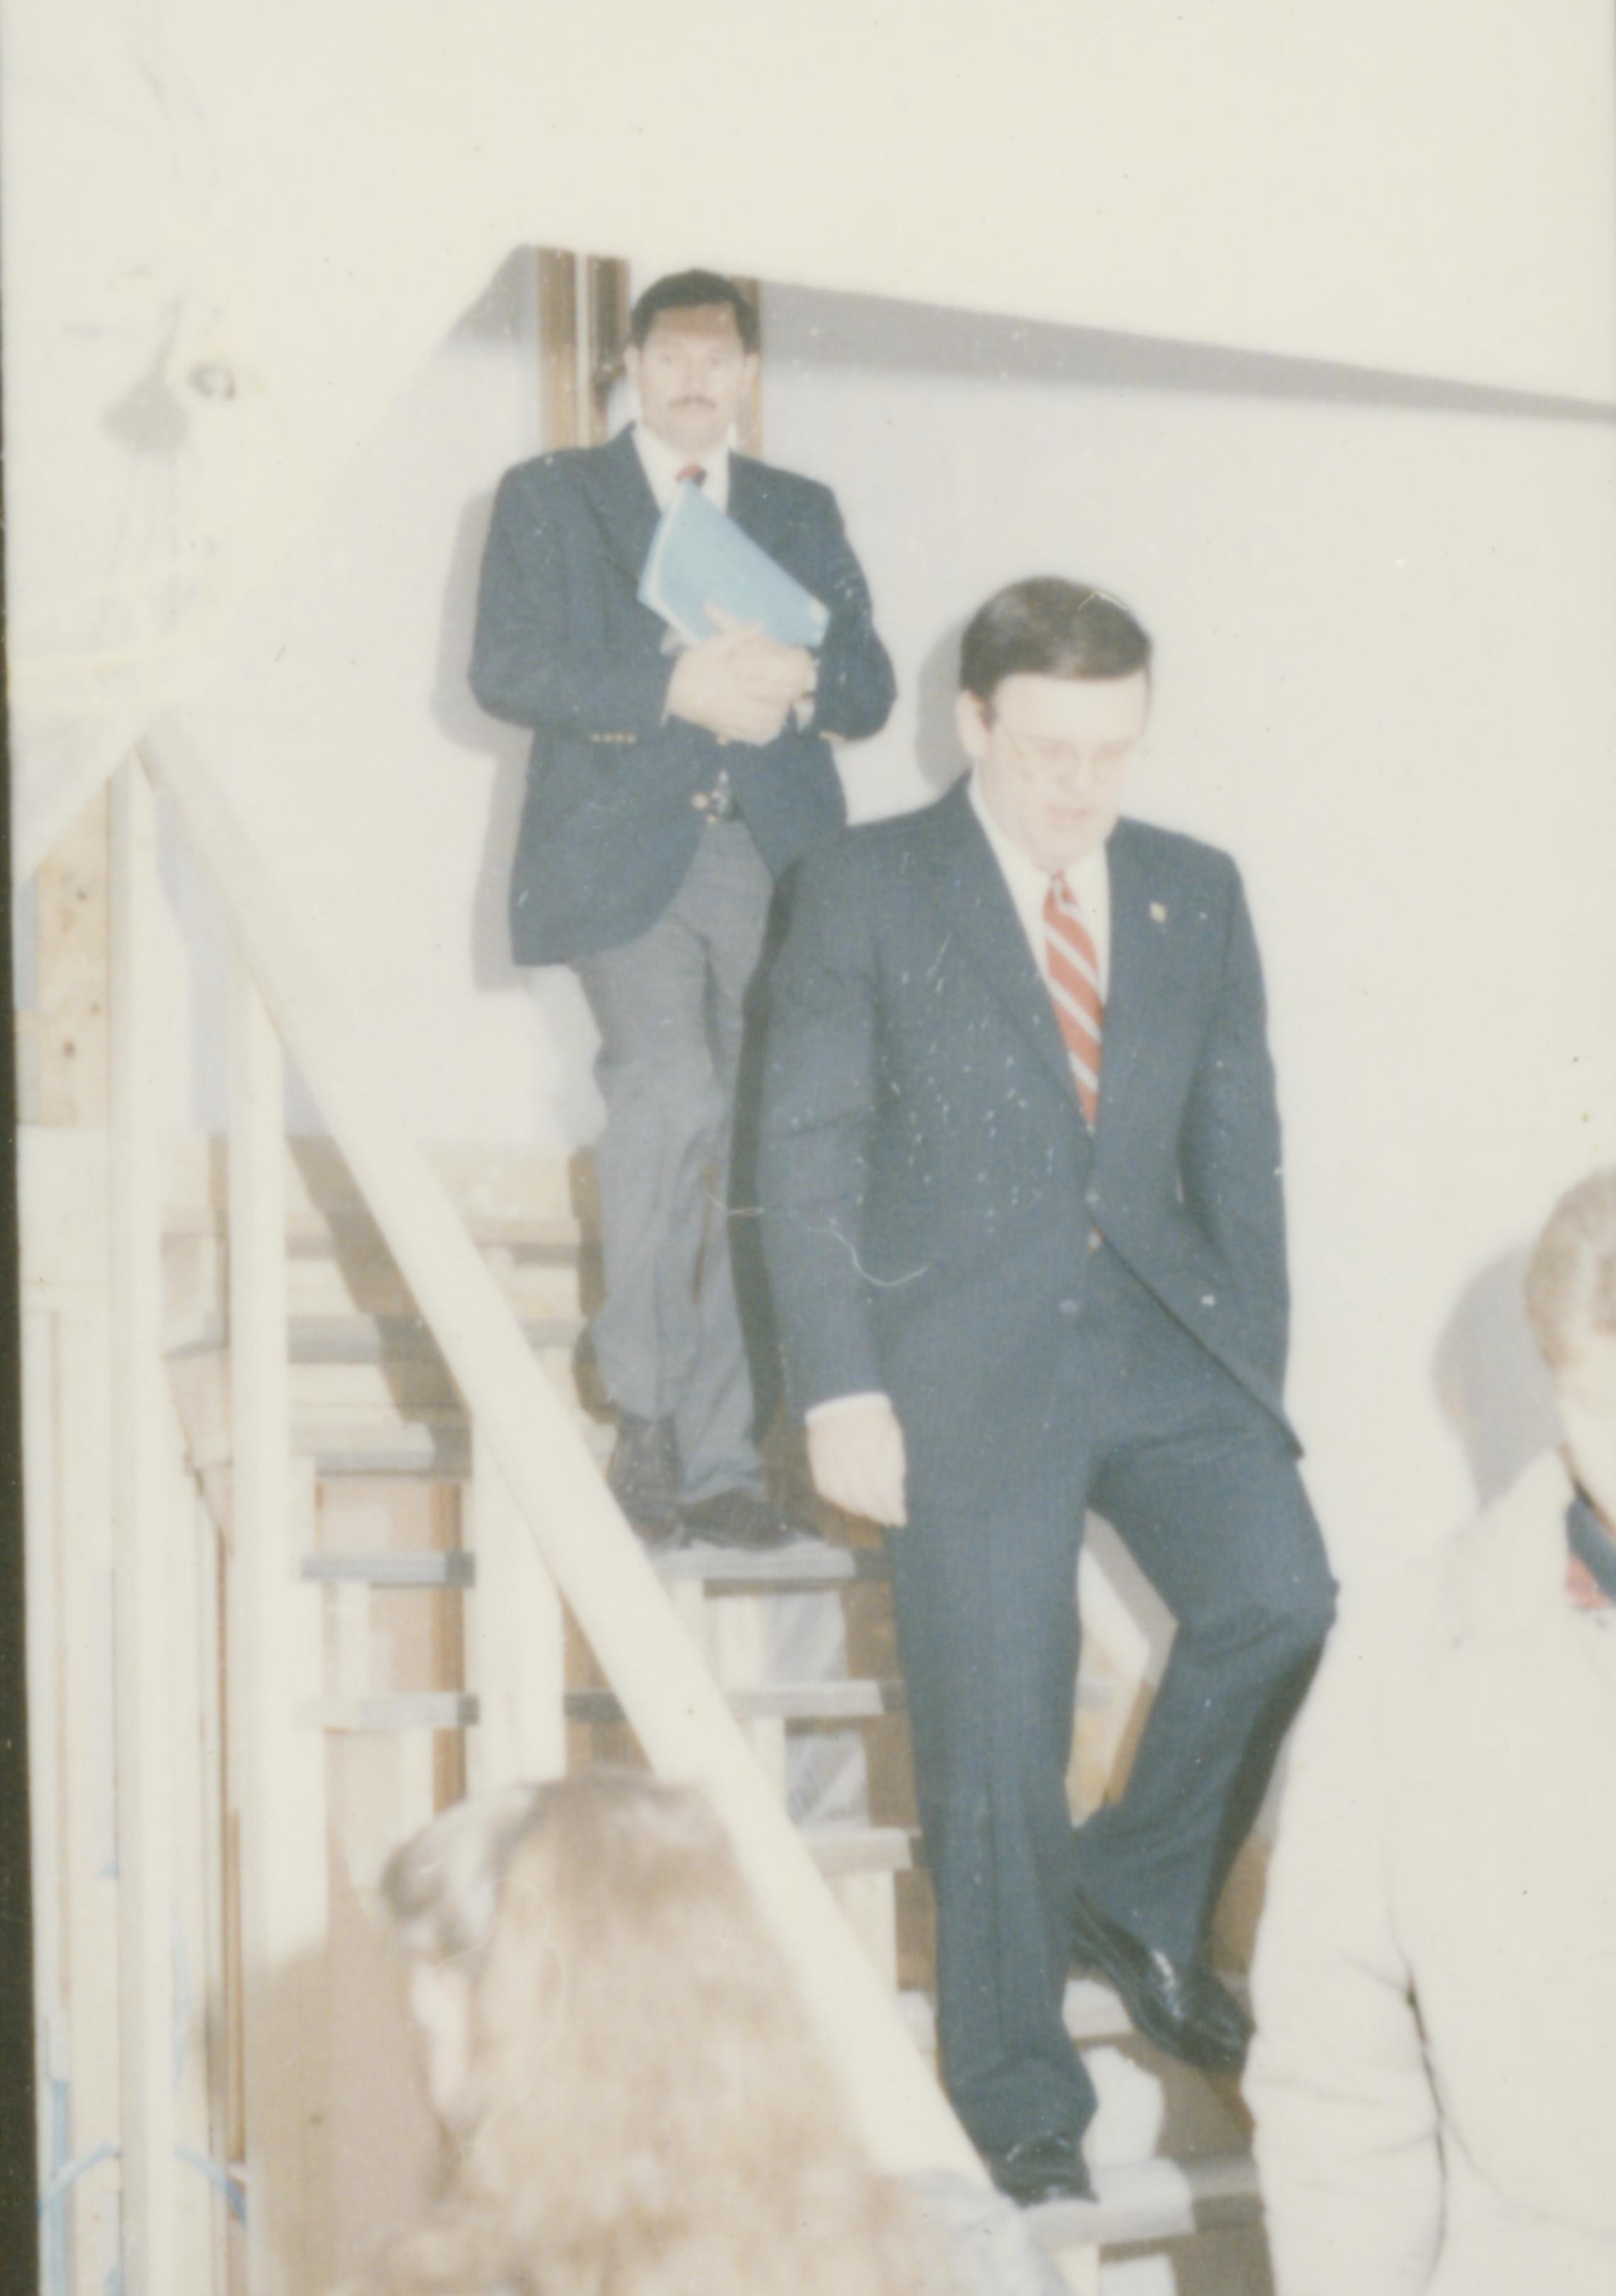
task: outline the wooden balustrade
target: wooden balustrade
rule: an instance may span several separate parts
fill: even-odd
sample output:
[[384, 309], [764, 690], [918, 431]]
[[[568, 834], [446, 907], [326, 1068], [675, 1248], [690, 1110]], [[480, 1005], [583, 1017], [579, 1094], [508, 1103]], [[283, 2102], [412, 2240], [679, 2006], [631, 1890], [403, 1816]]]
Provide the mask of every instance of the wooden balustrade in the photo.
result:
[[[263, 1843], [243, 1879], [259, 1955], [283, 1956], [316, 1934], [322, 1916], [309, 1849], [293, 1839], [310, 1821], [269, 1773], [294, 1755], [291, 1718], [311, 1638], [295, 1610], [318, 1593], [294, 1586], [286, 1543], [283, 1277], [276, 1275], [283, 1223], [272, 1168], [282, 1154], [278, 1075], [265, 1013], [298, 1063], [458, 1385], [474, 1423], [478, 1529], [493, 1577], [514, 1588], [546, 1677], [545, 1720], [513, 1692], [496, 1638], [513, 1626], [503, 1605], [479, 1598], [475, 1664], [498, 1718], [485, 1765], [490, 1778], [509, 1770], [513, 1744], [544, 1728], [552, 1762], [561, 1759], [558, 1588], [605, 1671], [653, 1767], [706, 1789], [812, 2019], [873, 2159], [893, 2172], [944, 2166], [980, 2181], [982, 2168], [863, 1951], [603, 1482], [570, 1415], [538, 1365], [435, 1171], [397, 1120], [362, 1036], [344, 1021], [259, 855], [181, 728], [172, 723], [148, 736], [140, 753], [221, 897], [246, 975], [235, 988], [231, 1160], [237, 1566], [255, 1573], [250, 1650], [244, 1653], [250, 1744], [242, 1786], [256, 1806], [243, 1839]], [[286, 2097], [317, 2094], [319, 2072], [307, 2070], [274, 2095], [248, 2109], [251, 2214], [259, 2218], [253, 2294], [283, 2286], [281, 2259], [319, 2254], [318, 2203], [290, 2187], [299, 2171], [299, 2111]], [[519, 1521], [532, 1546], [520, 1556], [507, 1548]], [[263, 2030], [249, 2036], [249, 2056], [273, 2044]], [[144, 1250], [156, 1253], [155, 1198]]]

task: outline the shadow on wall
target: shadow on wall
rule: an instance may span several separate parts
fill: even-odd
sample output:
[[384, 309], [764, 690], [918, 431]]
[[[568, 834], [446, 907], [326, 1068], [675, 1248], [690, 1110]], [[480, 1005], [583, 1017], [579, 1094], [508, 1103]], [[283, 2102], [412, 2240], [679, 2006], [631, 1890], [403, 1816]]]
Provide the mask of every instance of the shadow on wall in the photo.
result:
[[1522, 1291], [1527, 1252], [1518, 1250], [1489, 1263], [1466, 1286], [1438, 1343], [1431, 1368], [1440, 1406], [1461, 1440], [1480, 1504], [1486, 1506], [1507, 1489], [1533, 1457], [1557, 1439], [1557, 1423], [1552, 1385], [1526, 1320]]
[[780, 286], [770, 290], [767, 355], [772, 362], [907, 369], [988, 383], [1008, 379], [1066, 387], [1188, 391], [1200, 394], [1562, 420], [1609, 426], [1616, 411], [1607, 404], [1203, 342], [1147, 336], [824, 290]]
[[933, 793], [941, 794], [960, 775], [966, 763], [956, 727], [956, 708], [960, 642], [965, 623], [960, 619], [950, 625], [924, 655], [915, 676], [915, 750], [921, 775]]
[[480, 564], [492, 513], [493, 496], [490, 492], [469, 503], [459, 521], [448, 564], [430, 702], [434, 724], [456, 745], [489, 758], [495, 767], [471, 921], [473, 980], [480, 990], [506, 989], [520, 985], [525, 975], [511, 958], [506, 906], [509, 873], [524, 790], [529, 734], [486, 714], [474, 701], [468, 681]]

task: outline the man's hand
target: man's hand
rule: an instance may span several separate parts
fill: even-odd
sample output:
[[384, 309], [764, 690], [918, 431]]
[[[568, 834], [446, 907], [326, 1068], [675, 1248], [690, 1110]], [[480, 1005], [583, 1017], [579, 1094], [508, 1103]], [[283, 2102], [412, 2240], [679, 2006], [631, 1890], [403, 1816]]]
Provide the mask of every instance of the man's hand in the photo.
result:
[[815, 1414], [807, 1426], [808, 1459], [814, 1483], [820, 1496], [843, 1512], [895, 1528], [906, 1523], [906, 1455], [902, 1428], [890, 1399], [882, 1394], [833, 1403]]
[[718, 636], [689, 649], [679, 656], [668, 690], [667, 713], [701, 726], [719, 738], [761, 745], [776, 739], [793, 708], [813, 693], [817, 668], [806, 648], [783, 645], [751, 626], [738, 625], [711, 609], [714, 618], [726, 624]]

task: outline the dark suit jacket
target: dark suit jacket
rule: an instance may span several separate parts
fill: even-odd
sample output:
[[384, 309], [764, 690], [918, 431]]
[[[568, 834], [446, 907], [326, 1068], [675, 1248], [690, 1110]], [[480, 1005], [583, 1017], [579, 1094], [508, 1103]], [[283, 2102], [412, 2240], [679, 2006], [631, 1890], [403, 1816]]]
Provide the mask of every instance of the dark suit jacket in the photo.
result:
[[1228, 857], [1190, 839], [1125, 820], [1111, 837], [1112, 949], [1097, 1132], [1084, 1122], [1054, 1010], [1002, 876], [961, 784], [927, 809], [856, 831], [804, 863], [771, 993], [760, 1175], [766, 1238], [789, 1382], [796, 1406], [870, 1388], [891, 1395], [909, 1438], [911, 1472], [954, 1499], [986, 1502], [1022, 1456], [1045, 1456], [1070, 1405], [1075, 1346], [1095, 1226], [1150, 1290], [1279, 1422], [1287, 1314], [1278, 1127], [1257, 950], [1237, 873]]
[[811, 724], [764, 746], [718, 743], [703, 729], [662, 715], [674, 659], [663, 647], [667, 627], [635, 594], [659, 514], [630, 431], [602, 448], [554, 453], [515, 467], [501, 481], [483, 561], [471, 685], [488, 712], [535, 729], [510, 899], [513, 952], [519, 963], [558, 962], [621, 944], [650, 927], [678, 890], [703, 828], [693, 800], [726, 767], [748, 828], [775, 873], [843, 824], [846, 810], [824, 735], [868, 736], [884, 724], [895, 692], [890, 661], [873, 627], [868, 592], [829, 489], [811, 480], [737, 455], [731, 458], [729, 515], [831, 610]]

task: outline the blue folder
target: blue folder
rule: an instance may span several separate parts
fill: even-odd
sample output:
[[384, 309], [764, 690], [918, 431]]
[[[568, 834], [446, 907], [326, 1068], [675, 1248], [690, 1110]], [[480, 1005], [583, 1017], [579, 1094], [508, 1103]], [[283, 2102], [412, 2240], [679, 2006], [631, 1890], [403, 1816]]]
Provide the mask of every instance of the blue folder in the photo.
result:
[[638, 597], [693, 645], [718, 635], [720, 626], [708, 615], [710, 605], [782, 643], [815, 649], [823, 642], [830, 619], [829, 609], [799, 583], [693, 484], [680, 483], [658, 525], [641, 578]]

